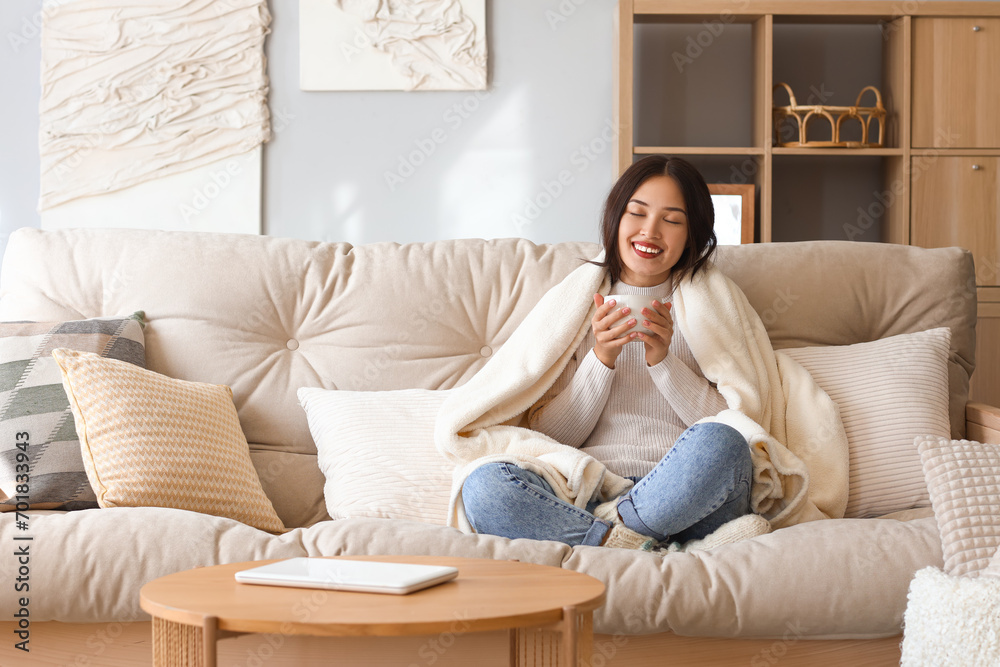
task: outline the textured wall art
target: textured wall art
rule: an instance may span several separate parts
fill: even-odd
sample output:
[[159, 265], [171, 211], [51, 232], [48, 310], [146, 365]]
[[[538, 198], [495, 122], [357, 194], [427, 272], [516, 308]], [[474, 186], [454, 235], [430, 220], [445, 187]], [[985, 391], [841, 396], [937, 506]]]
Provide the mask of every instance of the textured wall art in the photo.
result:
[[300, 86], [307, 91], [342, 90], [485, 90], [487, 82], [487, 61], [485, 0], [300, 0]]
[[264, 0], [59, 0], [47, 3], [43, 14], [39, 150], [41, 161], [40, 209], [43, 228], [102, 226], [260, 233], [261, 144], [270, 138], [264, 43], [271, 17]]

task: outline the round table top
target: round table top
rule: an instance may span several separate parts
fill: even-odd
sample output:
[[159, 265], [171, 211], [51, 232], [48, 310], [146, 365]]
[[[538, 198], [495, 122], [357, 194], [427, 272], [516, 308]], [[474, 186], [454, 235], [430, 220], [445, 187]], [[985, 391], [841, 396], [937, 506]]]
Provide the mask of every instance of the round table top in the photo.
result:
[[218, 630], [332, 636], [382, 636], [415, 635], [443, 632], [463, 633], [542, 625], [561, 621], [564, 607], [573, 607], [580, 611], [592, 611], [605, 603], [605, 585], [600, 580], [579, 572], [530, 563], [485, 559], [406, 555], [394, 556], [338, 556], [334, 558], [452, 566], [459, 570], [458, 576], [450, 581], [404, 595], [271, 586], [239, 583], [234, 579], [235, 572], [271, 563], [277, 560], [245, 562], [193, 569], [165, 576], [143, 585], [140, 594], [142, 609], [157, 618], [188, 625], [201, 625], [206, 615], [218, 617]]

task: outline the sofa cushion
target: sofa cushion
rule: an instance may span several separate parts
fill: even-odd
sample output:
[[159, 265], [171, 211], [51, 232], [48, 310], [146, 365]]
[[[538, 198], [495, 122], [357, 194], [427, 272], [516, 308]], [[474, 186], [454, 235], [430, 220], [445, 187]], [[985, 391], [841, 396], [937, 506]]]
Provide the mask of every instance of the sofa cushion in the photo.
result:
[[281, 532], [284, 528], [260, 486], [228, 387], [181, 381], [116, 360], [103, 359], [97, 355], [60, 348], [51, 352], [62, 372], [64, 386], [75, 417], [85, 469], [101, 507], [171, 507], [231, 518], [266, 531]]
[[965, 406], [968, 400], [969, 380], [974, 367], [977, 312], [976, 276], [971, 251], [956, 247], [930, 249], [891, 243], [863, 243], [844, 241], [798, 242], [747, 244], [720, 248], [718, 266], [739, 285], [762, 318], [775, 349], [852, 344], [946, 326], [952, 331], [949, 356], [949, 411], [952, 437], [962, 437], [965, 432]]
[[[328, 521], [273, 537], [229, 519], [160, 508], [114, 509], [32, 513], [31, 528], [37, 543], [46, 545], [32, 556], [32, 621], [104, 622], [148, 619], [139, 607], [139, 588], [156, 577], [198, 566], [271, 558], [363, 554], [436, 555], [517, 560], [567, 568], [592, 575], [607, 584], [607, 602], [594, 613], [595, 633], [643, 634], [670, 631], [683, 635], [768, 637], [837, 638], [899, 635], [908, 584], [919, 568], [941, 565], [940, 542], [933, 516], [906, 521], [883, 519], [848, 519], [808, 522], [714, 550], [662, 555], [644, 552], [462, 533], [452, 528], [396, 519], [357, 518]], [[0, 590], [0, 613], [9, 618], [16, 609], [16, 591], [9, 585]], [[0, 543], [11, 544], [16, 531], [12, 515], [0, 516]], [[16, 564], [0, 558], [0, 575], [8, 576]]]
[[328, 513], [332, 518], [365, 517], [397, 518], [446, 525], [453, 465], [439, 453], [434, 444], [434, 418], [449, 392], [416, 389], [381, 392], [356, 392], [301, 388], [298, 395], [318, 449], [318, 464], [325, 477], [324, 495]]
[[1000, 445], [979, 443], [974, 441], [927, 437], [918, 439], [917, 446], [920, 454], [933, 508], [940, 530], [944, 556], [944, 569], [947, 574], [958, 576], [976, 576], [988, 566], [1000, 547]]
[[909, 508], [929, 506], [930, 502], [919, 453], [914, 445], [915, 437], [927, 435], [950, 437], [947, 364], [951, 330], [943, 327], [928, 331], [887, 337], [881, 340], [847, 346], [792, 348], [782, 350], [805, 367], [821, 387], [838, 404], [849, 444], [850, 474], [847, 517], [874, 517]]
[[143, 312], [136, 312], [133, 316], [57, 322], [0, 322], [0, 475], [0, 511], [15, 510], [18, 495], [26, 497], [28, 506], [37, 509], [80, 509], [97, 507], [97, 500], [86, 476], [72, 412], [62, 384], [61, 374], [50, 352], [59, 346], [94, 353], [144, 367]]

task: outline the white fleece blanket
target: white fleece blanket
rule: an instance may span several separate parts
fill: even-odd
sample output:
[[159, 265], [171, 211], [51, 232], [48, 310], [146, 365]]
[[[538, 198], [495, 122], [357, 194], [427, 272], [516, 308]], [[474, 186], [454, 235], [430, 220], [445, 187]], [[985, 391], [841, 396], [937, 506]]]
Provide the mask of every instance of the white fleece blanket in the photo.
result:
[[1000, 661], [1000, 577], [983, 572], [980, 576], [952, 576], [935, 567], [927, 567], [918, 571], [910, 584], [903, 622], [904, 636], [901, 648], [901, 667], [996, 667]]
[[[848, 444], [837, 406], [802, 366], [786, 355], [774, 352], [762, 322], [738, 286], [713, 266], [708, 266], [693, 280], [683, 281], [674, 295], [672, 314], [706, 377], [716, 385], [730, 408], [703, 421], [718, 421], [733, 426], [747, 438], [754, 465], [752, 509], [768, 518], [776, 528], [806, 521], [843, 516], [848, 496]], [[435, 444], [440, 453], [455, 464], [449, 508], [449, 525], [467, 532], [474, 532], [466, 517], [460, 491], [468, 473], [486, 462], [512, 462], [545, 478], [560, 498], [583, 509], [591, 498], [610, 499], [625, 493], [633, 482], [608, 471], [602, 463], [578, 449], [564, 445], [540, 433], [512, 424], [553, 385], [589, 328], [594, 309], [593, 293], [607, 294], [611, 285], [603, 268], [586, 263], [547, 292], [503, 346], [469, 382], [451, 391], [435, 422]]]

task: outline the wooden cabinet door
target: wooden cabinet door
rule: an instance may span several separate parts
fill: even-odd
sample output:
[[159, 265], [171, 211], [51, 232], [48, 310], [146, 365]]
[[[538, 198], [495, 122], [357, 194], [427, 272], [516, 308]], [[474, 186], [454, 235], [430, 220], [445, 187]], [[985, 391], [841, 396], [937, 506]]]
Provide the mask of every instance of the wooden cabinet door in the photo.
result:
[[912, 59], [912, 147], [991, 148], [1000, 146], [1000, 18], [915, 18], [913, 22]]
[[969, 400], [986, 403], [995, 406], [1000, 406], [1000, 288], [994, 287], [979, 288], [978, 319], [976, 330], [976, 366], [971, 377]]
[[958, 246], [971, 250], [974, 256], [978, 285], [1000, 285], [1000, 195], [998, 175], [999, 157], [918, 156], [913, 158], [911, 167], [912, 189], [911, 222], [911, 244], [924, 247], [939, 247]]

